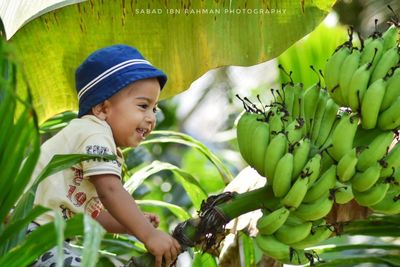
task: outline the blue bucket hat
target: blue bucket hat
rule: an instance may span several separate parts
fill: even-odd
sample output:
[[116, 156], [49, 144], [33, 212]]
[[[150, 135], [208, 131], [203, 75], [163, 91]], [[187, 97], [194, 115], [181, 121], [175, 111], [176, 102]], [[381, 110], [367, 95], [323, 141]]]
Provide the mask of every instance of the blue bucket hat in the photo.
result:
[[89, 55], [85, 61], [76, 69], [75, 76], [76, 88], [79, 100], [79, 109], [78, 118], [86, 114], [96, 105], [108, 99], [113, 95], [130, 84], [136, 81], [149, 78], [158, 78], [162, 90], [167, 80], [166, 74], [152, 65], [141, 54], [136, 48], [125, 45], [120, 44], [116, 45], [110, 46], [98, 50]]

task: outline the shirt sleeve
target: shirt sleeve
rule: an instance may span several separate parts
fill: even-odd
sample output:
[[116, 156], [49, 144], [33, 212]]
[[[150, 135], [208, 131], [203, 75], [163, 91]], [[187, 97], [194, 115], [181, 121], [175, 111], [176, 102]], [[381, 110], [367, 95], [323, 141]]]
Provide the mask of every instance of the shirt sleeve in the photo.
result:
[[117, 156], [117, 149], [115, 144], [112, 138], [106, 135], [98, 134], [91, 136], [85, 140], [79, 148], [79, 152], [83, 154], [98, 155], [115, 155], [117, 158], [114, 160], [100, 159], [96, 159], [88, 160], [81, 162], [82, 169], [84, 178], [95, 175], [106, 174], [112, 174], [117, 176], [121, 178], [121, 161]]

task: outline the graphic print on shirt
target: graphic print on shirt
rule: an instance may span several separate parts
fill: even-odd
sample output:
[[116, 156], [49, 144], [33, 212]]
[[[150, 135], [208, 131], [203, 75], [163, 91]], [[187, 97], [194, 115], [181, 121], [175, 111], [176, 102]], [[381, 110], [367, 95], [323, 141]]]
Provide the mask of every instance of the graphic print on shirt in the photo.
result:
[[85, 208], [85, 213], [90, 215], [92, 218], [96, 218], [103, 209], [103, 206], [99, 198], [97, 197], [93, 197], [86, 203]]
[[74, 177], [72, 180], [72, 184], [69, 184], [68, 187], [67, 197], [71, 202], [74, 206], [78, 207], [82, 206], [85, 202], [87, 198], [87, 197], [85, 192], [81, 192], [79, 191], [79, 187], [81, 184], [83, 180], [83, 171], [72, 167], [72, 169], [74, 173]]
[[[86, 154], [95, 155], [100, 155], [98, 156], [105, 155], [111, 155], [113, 154], [108, 152], [111, 150], [107, 147], [102, 146], [98, 145], [87, 145], [86, 148]], [[106, 162], [110, 162], [109, 161], [108, 159], [103, 159], [97, 158], [99, 159], [93, 159], [91, 160], [100, 162], [102, 161]], [[112, 160], [111, 162], [119, 167], [121, 167], [121, 163], [120, 162], [116, 160]]]

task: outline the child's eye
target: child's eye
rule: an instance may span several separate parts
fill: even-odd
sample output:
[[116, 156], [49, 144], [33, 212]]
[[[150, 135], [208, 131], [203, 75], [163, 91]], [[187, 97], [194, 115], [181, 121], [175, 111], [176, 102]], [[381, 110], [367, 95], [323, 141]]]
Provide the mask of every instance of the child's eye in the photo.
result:
[[158, 107], [154, 107], [156, 108], [153, 108], [153, 113], [157, 113], [159, 111]]
[[142, 104], [144, 105], [140, 105], [138, 106], [144, 109], [147, 109], [148, 107], [148, 105], [146, 104]]

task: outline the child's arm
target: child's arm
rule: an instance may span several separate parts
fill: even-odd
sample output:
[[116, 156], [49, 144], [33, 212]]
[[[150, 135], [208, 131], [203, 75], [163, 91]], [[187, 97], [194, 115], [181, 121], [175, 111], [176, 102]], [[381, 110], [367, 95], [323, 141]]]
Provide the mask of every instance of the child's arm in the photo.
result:
[[[93, 176], [89, 179], [94, 185], [102, 203], [108, 211], [122, 227], [126, 228], [126, 232], [136, 237], [145, 244], [146, 248], [156, 257], [156, 266], [161, 266], [162, 259], [165, 259], [167, 266], [172, 263], [180, 252], [180, 246], [178, 242], [169, 235], [158, 230], [149, 222], [138, 208], [133, 198], [123, 187], [121, 182], [117, 176], [109, 174], [107, 175], [99, 175]], [[99, 221], [103, 225], [105, 229], [109, 229], [116, 225], [115, 222], [108, 220], [100, 220]], [[107, 223], [111, 223], [111, 225], [107, 225]]]
[[[100, 212], [100, 213], [95, 219], [104, 227], [107, 232], [112, 233], [120, 234], [124, 234], [128, 233], [126, 228], [117, 221], [108, 211], [104, 210]], [[159, 217], [154, 214], [150, 213], [143, 212], [143, 213], [145, 217], [153, 226], [157, 228], [160, 222]]]
[[95, 218], [104, 228], [108, 233], [122, 234], [126, 234], [128, 233], [126, 228], [122, 225], [106, 210], [102, 210], [99, 215]]

